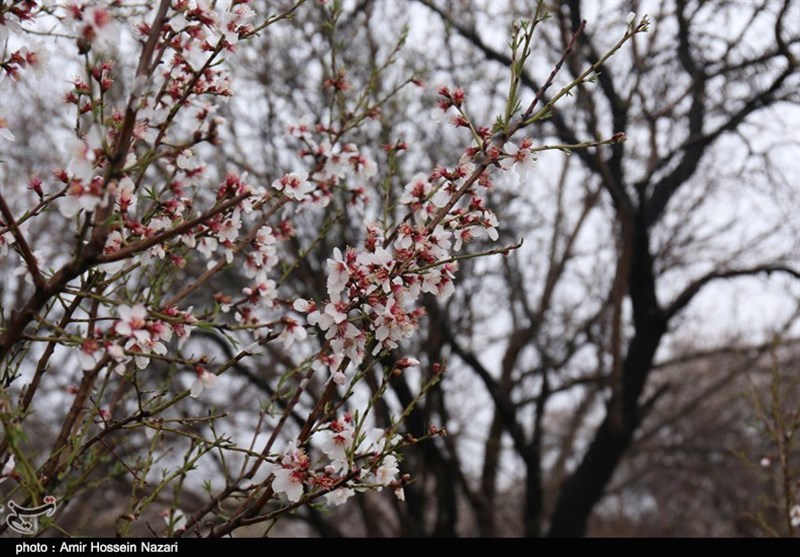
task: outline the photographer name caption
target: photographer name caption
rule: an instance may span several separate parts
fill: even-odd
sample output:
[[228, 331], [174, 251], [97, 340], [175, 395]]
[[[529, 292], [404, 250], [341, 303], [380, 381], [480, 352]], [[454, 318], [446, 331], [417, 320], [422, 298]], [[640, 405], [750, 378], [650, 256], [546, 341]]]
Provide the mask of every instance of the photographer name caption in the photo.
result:
[[178, 553], [178, 542], [161, 542], [147, 541], [118, 543], [93, 541], [79, 542], [65, 542], [16, 542], [15, 547], [15, 555], [36, 554], [48, 553], [53, 554], [65, 554], [72, 553], [76, 554], [95, 553], [111, 554], [128, 553]]

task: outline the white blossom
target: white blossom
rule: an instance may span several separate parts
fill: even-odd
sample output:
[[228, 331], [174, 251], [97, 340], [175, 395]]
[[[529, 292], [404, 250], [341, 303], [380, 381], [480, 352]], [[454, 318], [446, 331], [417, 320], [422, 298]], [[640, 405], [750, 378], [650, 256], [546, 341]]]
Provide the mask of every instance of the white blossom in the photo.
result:
[[326, 494], [325, 497], [327, 503], [333, 506], [339, 506], [343, 504], [352, 497], [356, 493], [353, 489], [344, 487], [340, 487]]
[[7, 119], [0, 114], [0, 140], [3, 140], [11, 142], [15, 142], [15, 136], [11, 130], [9, 129]]
[[196, 398], [207, 388], [213, 388], [217, 380], [217, 375], [207, 370], [202, 370], [197, 376], [191, 387], [190, 397]]
[[275, 492], [285, 494], [289, 501], [294, 502], [299, 501], [303, 493], [303, 487], [302, 476], [294, 470], [281, 467], [273, 471], [274, 477], [272, 487]]
[[121, 335], [133, 338], [140, 342], [143, 342], [150, 338], [150, 333], [145, 329], [146, 323], [147, 310], [143, 304], [137, 304], [133, 306], [120, 305], [117, 310], [119, 320], [115, 323], [114, 328], [117, 333]]
[[388, 455], [383, 460], [381, 464], [375, 472], [376, 482], [384, 486], [387, 486], [395, 480], [399, 470], [397, 459], [392, 455]]

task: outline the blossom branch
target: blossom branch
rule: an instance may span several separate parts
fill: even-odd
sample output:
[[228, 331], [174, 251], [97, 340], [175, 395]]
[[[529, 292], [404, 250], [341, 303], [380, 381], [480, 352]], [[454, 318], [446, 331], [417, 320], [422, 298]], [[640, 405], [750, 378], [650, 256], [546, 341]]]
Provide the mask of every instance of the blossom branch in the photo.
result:
[[132, 244], [112, 253], [98, 256], [95, 261], [98, 264], [108, 263], [129, 258], [133, 255], [192, 229], [199, 224], [206, 222], [214, 216], [236, 205], [251, 195], [248, 193], [243, 193], [223, 202], [199, 216], [151, 237]]

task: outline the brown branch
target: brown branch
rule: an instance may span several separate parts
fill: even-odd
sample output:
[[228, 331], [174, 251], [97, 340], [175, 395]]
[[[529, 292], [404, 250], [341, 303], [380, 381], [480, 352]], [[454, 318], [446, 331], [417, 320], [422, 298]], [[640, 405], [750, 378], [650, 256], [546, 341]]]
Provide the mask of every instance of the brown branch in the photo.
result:
[[521, 123], [527, 120], [531, 117], [536, 106], [553, 83], [556, 76], [559, 72], [564, 63], [573, 50], [578, 39], [584, 31], [586, 24], [586, 20], [581, 20], [580, 24], [573, 34], [567, 46], [562, 53], [561, 57], [552, 69], [546, 81], [537, 91], [531, 103], [521, 118]]
[[7, 225], [15, 239], [17, 244], [31, 274], [36, 288], [42, 288], [45, 281], [39, 269], [35, 258], [24, 236], [19, 228], [13, 215], [2, 194], [0, 194], [0, 211], [6, 221]]
[[528, 445], [525, 433], [516, 416], [516, 410], [513, 403], [501, 390], [496, 380], [492, 377], [490, 372], [484, 367], [475, 355], [463, 348], [446, 325], [443, 331], [444, 340], [451, 346], [453, 351], [461, 360], [475, 371], [484, 383], [497, 409], [501, 415], [514, 444], [515, 448], [520, 454], [524, 454]]
[[171, 238], [181, 234], [204, 222], [218, 214], [237, 204], [252, 194], [245, 193], [236, 196], [216, 206], [197, 217], [153, 236], [130, 245], [115, 252], [96, 257], [95, 262], [101, 264], [122, 260]]
[[[797, 59], [788, 58], [786, 68], [773, 80], [770, 86], [749, 98], [741, 109], [731, 115], [725, 122], [709, 133], [703, 133], [705, 119], [707, 94], [705, 86], [708, 78], [703, 69], [699, 68], [692, 57], [689, 30], [689, 22], [680, 10], [677, 15], [679, 44], [677, 51], [677, 56], [685, 70], [693, 80], [691, 90], [692, 101], [688, 116], [689, 120], [689, 137], [680, 147], [661, 159], [654, 170], [665, 168], [678, 154], [682, 158], [674, 169], [652, 186], [652, 195], [647, 202], [645, 216], [647, 225], [652, 226], [660, 219], [668, 203], [678, 190], [696, 171], [706, 151], [719, 137], [728, 132], [734, 131], [754, 112], [779, 100], [779, 92], [789, 78], [797, 73]], [[636, 188], [644, 188], [645, 184], [640, 182]]]
[[[135, 92], [130, 95], [126, 109], [125, 116], [117, 141], [104, 176], [104, 191], [115, 180], [121, 177], [124, 164], [131, 146], [138, 110]], [[167, 12], [170, 6], [170, 0], [161, 0], [158, 11], [151, 25], [150, 33], [141, 53], [137, 67], [136, 74], [137, 78], [148, 74], [152, 57], [166, 19]], [[83, 258], [89, 261], [101, 253], [110, 230], [108, 221], [114, 206], [112, 195], [106, 205], [98, 207], [94, 215], [95, 228], [92, 232], [89, 248]]]
[[42, 468], [42, 484], [45, 488], [57, 479], [57, 475], [63, 465], [61, 458], [63, 450], [69, 446], [68, 442], [72, 435], [72, 431], [85, 409], [84, 404], [88, 400], [101, 370], [110, 362], [110, 356], [106, 356], [97, 363], [93, 369], [85, 371], [80, 386], [56, 441], [53, 446], [49, 459]]
[[785, 273], [797, 279], [800, 279], [800, 270], [795, 269], [784, 265], [774, 264], [766, 264], [747, 268], [735, 269], [724, 271], [715, 271], [708, 273], [694, 281], [682, 291], [672, 303], [665, 309], [665, 314], [668, 319], [672, 317], [688, 305], [704, 286], [715, 280], [733, 278], [764, 273], [768, 275], [774, 273]]
[[[224, 267], [228, 263], [224, 260], [220, 260], [217, 264], [208, 269], [195, 280], [187, 285], [163, 304], [164, 308], [175, 305], [199, 288]], [[284, 203], [286, 198], [282, 196], [282, 200], [278, 203], [258, 220], [248, 233], [233, 250], [234, 256], [240, 252], [255, 239], [260, 229], [265, 225], [268, 220]]]

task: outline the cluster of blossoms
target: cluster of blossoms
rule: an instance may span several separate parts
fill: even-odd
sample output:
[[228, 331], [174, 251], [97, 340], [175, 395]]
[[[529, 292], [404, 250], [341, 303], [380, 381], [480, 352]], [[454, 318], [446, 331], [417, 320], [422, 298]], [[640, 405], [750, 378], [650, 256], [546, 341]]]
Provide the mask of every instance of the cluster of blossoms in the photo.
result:
[[270, 470], [273, 475], [272, 488], [277, 493], [285, 495], [290, 502], [298, 502], [306, 492], [321, 491], [330, 505], [336, 506], [344, 503], [358, 491], [373, 489], [380, 491], [384, 487], [390, 487], [399, 499], [404, 500], [403, 484], [405, 478], [399, 478], [398, 459], [389, 451], [401, 441], [397, 435], [389, 437], [386, 431], [376, 428], [359, 434], [352, 414], [348, 413], [341, 418], [330, 421], [313, 439], [319, 440], [319, 449], [327, 458], [327, 463], [314, 466], [306, 451], [292, 441], [271, 466]]
[[[254, 14], [246, 2], [236, 1], [227, 6], [192, 0], [174, 2], [160, 32], [163, 48], [158, 52], [157, 71], [135, 78], [126, 106], [113, 106], [104, 95], [118, 82], [113, 62], [101, 55], [115, 31], [114, 5], [100, 2], [76, 2], [66, 5], [63, 21], [79, 38], [79, 48], [92, 55], [86, 77], [75, 77], [62, 98], [81, 115], [77, 136], [69, 143], [70, 163], [52, 172], [57, 184], [63, 187], [61, 195], [55, 196], [57, 207], [66, 218], [83, 217], [105, 209], [109, 228], [98, 267], [109, 275], [129, 272], [131, 256], [146, 266], [162, 260], [181, 270], [196, 252], [207, 259], [209, 268], [216, 267], [219, 253], [227, 264], [247, 246], [243, 271], [254, 282], [243, 290], [244, 297], [235, 314], [241, 323], [251, 325], [258, 321], [248, 303], [269, 305], [276, 295], [275, 283], [266, 274], [277, 262], [275, 243], [292, 235], [292, 225], [282, 222], [276, 231], [265, 224], [244, 240], [244, 220], [268, 200], [267, 190], [246, 184], [247, 175], [227, 174], [217, 191], [217, 206], [238, 198], [223, 210], [198, 213], [195, 209], [200, 185], [205, 185], [206, 166], [198, 162], [193, 146], [201, 142], [218, 143], [217, 131], [223, 120], [215, 116], [216, 101], [232, 95], [224, 68], [212, 61], [223, 50], [232, 50], [238, 39], [251, 33]], [[190, 308], [182, 311], [173, 305], [158, 309], [122, 304], [117, 308], [118, 320], [108, 331], [92, 330], [77, 355], [84, 370], [96, 366], [106, 354], [120, 373], [131, 360], [142, 370], [152, 356], [165, 356], [174, 333], [180, 348], [197, 321]], [[110, 181], [105, 178], [113, 149], [125, 128], [131, 110], [135, 115], [129, 147], [119, 177]], [[155, 149], [170, 171], [168, 182], [160, 186], [151, 185], [142, 170], [151, 162], [140, 158], [144, 154], [151, 158]], [[192, 395], [213, 384], [216, 376], [198, 365]], [[288, 344], [306, 334], [290, 317], [285, 319], [284, 342]], [[39, 58], [21, 49], [11, 60], [16, 67], [35, 64]], [[29, 19], [28, 14], [4, 11], [0, 20], [5, 25]], [[7, 229], [0, 229], [0, 249], [4, 254], [13, 239]], [[148, 22], [135, 27], [144, 42], [151, 32]], [[2, 137], [13, 140], [13, 135], [3, 120]], [[42, 198], [42, 181], [38, 178], [32, 189]], [[159, 317], [147, 320], [148, 312]], [[20, 4], [35, 7], [35, 1]]]
[[40, 50], [33, 50], [28, 47], [22, 47], [12, 52], [11, 52], [5, 60], [0, 61], [0, 79], [7, 77], [16, 81], [21, 78], [21, 72], [26, 70], [32, 71], [35, 76], [40, 76], [46, 63], [46, 56], [44, 52]]
[[[216, 107], [212, 100], [231, 96], [229, 78], [223, 69], [212, 62], [222, 50], [231, 50], [240, 37], [253, 31], [251, 20], [255, 14], [246, 3], [237, 1], [221, 11], [203, 0], [176, 1], [160, 32], [164, 47], [157, 72], [137, 77], [131, 91], [131, 108], [136, 110], [132, 141], [124, 167], [133, 171], [141, 161], [137, 157], [137, 146], [142, 153], [162, 144], [181, 146], [171, 154], [178, 172], [168, 187], [177, 193], [198, 183], [206, 169], [193, 161], [192, 145], [204, 141], [215, 143], [222, 120], [214, 115]], [[79, 114], [98, 113], [101, 106], [109, 116], [104, 121], [94, 120], [83, 126], [71, 148], [72, 160], [68, 169], [59, 169], [55, 175], [65, 186], [65, 196], [59, 207], [65, 216], [73, 216], [82, 210], [89, 212], [100, 206], [108, 190], [100, 177], [107, 164], [108, 146], [113, 145], [121, 132], [126, 111], [123, 107], [105, 106], [104, 94], [115, 84], [113, 62], [100, 57], [90, 68], [88, 79], [74, 77], [73, 88], [64, 93], [64, 102], [75, 105]], [[84, 48], [102, 51], [116, 34], [112, 7], [99, 2], [68, 3], [64, 21], [84, 42]], [[149, 24], [141, 23], [136, 29], [144, 43], [151, 30]], [[37, 58], [28, 52], [26, 64], [34, 64]], [[22, 62], [19, 54], [14, 58], [18, 67]]]
[[[124, 169], [134, 172], [141, 162], [137, 156], [161, 145], [177, 146], [171, 149], [163, 148], [161, 156], [172, 160], [175, 171], [168, 189], [179, 197], [185, 188], [195, 186], [203, 176], [206, 167], [193, 161], [192, 145], [202, 142], [218, 143], [218, 129], [223, 120], [215, 116], [214, 99], [230, 97], [229, 78], [222, 68], [212, 62], [223, 49], [232, 47], [232, 32], [246, 33], [249, 28], [244, 21], [253, 15], [246, 6], [238, 3], [221, 16], [205, 2], [175, 2], [175, 10], [166, 20], [161, 31], [164, 46], [158, 70], [150, 74], [138, 76], [132, 86], [128, 108], [137, 111]], [[66, 103], [75, 105], [79, 114], [97, 114], [102, 106], [108, 116], [102, 121], [95, 119], [84, 125], [73, 145], [71, 167], [57, 172], [57, 178], [65, 184], [67, 191], [60, 208], [64, 216], [74, 216], [79, 210], [90, 211], [100, 206], [106, 192], [101, 176], [108, 163], [108, 146], [114, 145], [123, 130], [127, 111], [125, 107], [105, 106], [104, 94], [116, 83], [112, 61], [100, 57], [90, 68], [88, 79], [74, 77], [72, 88], [63, 95]], [[102, 52], [104, 45], [100, 39], [114, 26], [111, 11], [97, 3], [69, 4], [68, 15], [80, 36]], [[136, 28], [143, 42], [151, 31], [148, 24], [142, 23]], [[136, 191], [143, 188], [133, 175]], [[128, 199], [133, 199], [134, 190], [127, 189]]]
[[[487, 171], [475, 178], [476, 166], [470, 159], [477, 153], [471, 149], [453, 170], [438, 168], [428, 175], [416, 174], [405, 187], [398, 203], [407, 215], [392, 229], [387, 231], [378, 223], [367, 223], [363, 244], [358, 248], [334, 249], [332, 258], [327, 261], [327, 299], [319, 301], [300, 299], [294, 302], [294, 310], [306, 314], [307, 324], [320, 328], [329, 348], [319, 354], [314, 364], [318, 368], [327, 368], [336, 384], [347, 382], [347, 367], [358, 368], [371, 345], [372, 354], [394, 349], [417, 328], [423, 310], [415, 305], [421, 294], [430, 293], [444, 299], [454, 292], [453, 280], [458, 267], [455, 254], [464, 244], [483, 234], [495, 241], [498, 237], [496, 216], [485, 205], [480, 191], [493, 187]], [[311, 158], [318, 169], [313, 176], [319, 192], [324, 198], [331, 180], [335, 186], [349, 169], [348, 181], [366, 180], [375, 173], [374, 163], [348, 144], [339, 150], [328, 148], [323, 141], [315, 141], [316, 134], [327, 132], [324, 128], [302, 122], [289, 130], [306, 145], [301, 154]], [[450, 96], [460, 105], [464, 100], [464, 93], [459, 90]], [[290, 175], [272, 186], [279, 188], [296, 177]]]
[[[217, 383], [219, 371], [210, 370], [208, 358], [183, 358], [182, 348], [196, 326], [211, 327], [260, 344], [276, 340], [288, 349], [316, 332], [321, 339], [311, 365], [336, 385], [345, 385], [365, 359], [396, 348], [417, 329], [423, 313], [417, 302], [426, 292], [442, 299], [452, 295], [461, 247], [477, 238], [498, 239], [497, 218], [485, 204], [485, 191], [493, 187], [485, 158], [504, 168], [527, 168], [533, 161], [531, 142], [493, 146], [488, 128], [474, 128], [465, 111], [465, 92], [440, 87], [438, 112], [456, 111], [455, 125], [474, 129], [484, 145], [468, 148], [458, 165], [412, 176], [396, 203], [397, 223], [367, 222], [360, 245], [333, 249], [327, 268], [326, 296], [321, 300], [285, 300], [275, 271], [283, 244], [295, 235], [292, 214], [324, 208], [342, 197], [361, 215], [367, 214], [378, 166], [369, 150], [343, 141], [343, 131], [305, 120], [290, 127], [289, 133], [301, 144], [299, 167], [266, 185], [250, 184], [246, 173], [227, 172], [209, 186], [213, 172], [197, 159], [201, 144], [219, 145], [222, 120], [217, 114], [217, 104], [231, 96], [230, 79], [216, 58], [259, 30], [247, 1], [174, 0], [160, 28], [142, 21], [134, 29], [143, 46], [158, 29], [156, 56], [126, 87], [123, 70], [103, 53], [116, 34], [115, 2], [70, 2], [58, 13], [86, 59], [86, 74], [74, 77], [62, 100], [76, 115], [75, 137], [68, 144], [70, 162], [52, 172], [57, 189], [51, 193], [37, 176], [28, 183], [40, 200], [47, 199], [80, 230], [89, 230], [99, 252], [81, 271], [101, 271], [110, 284], [131, 286], [153, 280], [161, 291], [102, 304], [80, 343], [71, 338], [83, 371], [105, 366], [129, 378], [157, 358], [184, 366], [195, 373], [189, 392], [194, 398]], [[323, 493], [330, 504], [342, 504], [358, 490], [390, 488], [402, 499], [404, 481], [394, 452], [401, 440], [381, 429], [368, 430], [349, 413], [316, 428], [306, 445], [291, 444], [271, 463], [272, 489], [295, 503], [306, 493]], [[237, 292], [217, 292], [210, 307], [180, 307], [192, 289], [235, 261], [246, 282]], [[11, 77], [42, 62], [39, 54], [22, 49], [14, 51], [0, 66]], [[28, 15], [1, 7], [0, 31]], [[169, 297], [172, 272], [196, 282]], [[351, 87], [342, 71], [325, 86], [342, 93]], [[14, 238], [0, 222], [0, 256]], [[15, 139], [4, 120], [0, 118], [0, 139]], [[420, 363], [407, 357], [398, 363], [398, 369]], [[312, 446], [326, 457], [318, 461], [308, 456]], [[398, 153], [408, 147], [400, 141], [387, 149]], [[104, 423], [113, 417], [103, 409], [100, 415]], [[157, 160], [160, 172], [147, 170]], [[25, 260], [41, 265], [35, 254]]]
[[[47, 64], [47, 55], [45, 50], [31, 44], [15, 48], [9, 41], [10, 36], [21, 31], [23, 25], [34, 21], [41, 8], [38, 2], [32, 1], [10, 3], [0, 3], [0, 45], [4, 45], [0, 53], [0, 89], [8, 80], [12, 83], [21, 80], [25, 73], [30, 73], [35, 77], [40, 77]], [[0, 142], [7, 141], [12, 143], [17, 138], [9, 126], [8, 115], [1, 111], [4, 107], [0, 106]], [[0, 234], [0, 255], [2, 255], [5, 244], [4, 240]]]
[[[272, 186], [288, 196], [306, 200], [315, 205], [322, 207], [328, 206], [336, 189], [343, 189], [348, 192], [350, 205], [361, 211], [368, 201], [367, 190], [368, 183], [377, 173], [377, 164], [370, 156], [351, 143], [332, 145], [327, 136], [335, 135], [335, 131], [321, 124], [312, 125], [307, 117], [290, 126], [288, 130], [291, 136], [298, 139], [303, 145], [298, 154], [308, 160], [313, 169], [311, 173], [291, 174], [274, 182]], [[286, 188], [285, 180], [298, 183], [291, 188]], [[308, 182], [314, 182], [312, 187]]]
[[490, 129], [486, 127], [474, 126], [466, 112], [466, 95], [462, 88], [451, 89], [445, 86], [439, 86], [437, 90], [438, 100], [433, 112], [433, 120], [440, 123], [447, 115], [451, 115], [450, 123], [457, 128], [471, 128], [482, 143], [481, 147], [471, 147], [467, 149], [463, 160], [472, 160], [477, 153], [483, 152], [487, 159], [495, 163], [503, 170], [513, 170], [520, 180], [527, 180], [537, 160], [533, 154], [532, 141], [528, 138], [524, 138], [518, 145], [510, 141], [506, 142], [501, 148], [493, 144]]
[[40, 74], [46, 63], [46, 55], [41, 49], [24, 46], [14, 49], [8, 49], [8, 40], [10, 35], [21, 30], [23, 25], [34, 21], [41, 8], [38, 2], [28, 0], [24, 2], [0, 3], [0, 44], [4, 45], [0, 60], [0, 83], [7, 78], [17, 82], [20, 78], [23, 71], [33, 71], [36, 76]]
[[170, 342], [174, 335], [177, 336], [179, 345], [185, 342], [194, 327], [195, 319], [190, 310], [183, 312], [174, 307], [169, 307], [164, 310], [162, 319], [148, 319], [148, 310], [142, 303], [133, 306], [121, 305], [117, 308], [118, 318], [105, 334], [95, 329], [94, 335], [83, 342], [77, 357], [83, 370], [89, 370], [96, 366], [101, 360], [104, 354], [109, 356], [115, 363], [115, 371], [120, 374], [125, 371], [127, 363], [133, 359], [138, 369], [146, 369], [149, 364], [149, 355], [153, 354], [162, 356], [167, 353], [166, 343]]
[[106, 47], [113, 41], [116, 34], [116, 24], [108, 7], [101, 2], [87, 2], [79, 3], [67, 3], [66, 10], [69, 18], [73, 21], [78, 33], [80, 46], [82, 51], [88, 51], [92, 46], [101, 47]]
[[[235, 321], [263, 341], [274, 331], [286, 348], [307, 337], [307, 330], [291, 315], [276, 315], [279, 285], [268, 275], [277, 263], [277, 244], [295, 233], [290, 221], [284, 219], [276, 227], [264, 224], [246, 235], [245, 220], [268, 201], [323, 207], [329, 204], [336, 189], [345, 189], [353, 206], [365, 207], [369, 182], [377, 174], [377, 163], [353, 144], [328, 141], [337, 131], [303, 120], [288, 131], [304, 145], [298, 154], [309, 161], [309, 170], [288, 173], [273, 182], [271, 189], [249, 185], [246, 176], [229, 173], [217, 190], [217, 204], [236, 197], [238, 202], [189, 226], [195, 197], [186, 191], [202, 182], [206, 168], [196, 161], [193, 145], [202, 141], [217, 142], [216, 130], [221, 123], [210, 100], [231, 95], [224, 71], [209, 62], [222, 50], [233, 48], [239, 37], [252, 32], [253, 11], [243, 2], [235, 2], [220, 15], [205, 2], [177, 2], [162, 31], [165, 41], [162, 69], [134, 83], [130, 101], [137, 114], [121, 177], [106, 185], [103, 174], [109, 163], [110, 151], [122, 132], [126, 111], [121, 107], [106, 107], [107, 120], [90, 122], [71, 146], [72, 157], [68, 167], [53, 173], [64, 188], [58, 207], [67, 218], [111, 207], [113, 220], [101, 258], [101, 269], [112, 275], [126, 270], [126, 255], [139, 253], [143, 264], [165, 260], [182, 270], [189, 249], [207, 258], [209, 270], [216, 267], [220, 250], [228, 265], [241, 251], [245, 276], [250, 280], [238, 299], [221, 293], [216, 300], [224, 314], [234, 309]], [[498, 221], [479, 192], [492, 186], [487, 171], [472, 179], [479, 149], [472, 147], [456, 167], [413, 176], [398, 201], [409, 213], [391, 232], [370, 222], [361, 248], [336, 249], [328, 264], [327, 299], [320, 302], [296, 300], [292, 309], [306, 315], [307, 323], [320, 329], [328, 347], [317, 356], [314, 367], [327, 369], [338, 385], [347, 382], [346, 367], [359, 367], [372, 341], [372, 354], [393, 349], [416, 329], [423, 310], [414, 305], [423, 292], [446, 298], [453, 292], [457, 263], [454, 254], [480, 234], [496, 241]], [[140, 369], [146, 367], [149, 355], [164, 356], [175, 326], [180, 328], [179, 341], [184, 340], [196, 320], [189, 309], [169, 321], [150, 320], [143, 328], [132, 325], [144, 321], [144, 306], [119, 307], [120, 324], [104, 335], [96, 330], [81, 347], [81, 365], [86, 369], [98, 363], [103, 348], [121, 370], [132, 357]], [[76, 77], [63, 99], [76, 107], [79, 114], [94, 113], [115, 81], [113, 62], [98, 56], [89, 68], [87, 79]], [[82, 38], [101, 49], [100, 39], [114, 23], [109, 10], [99, 5], [73, 3], [67, 11]], [[137, 170], [142, 152], [149, 152], [152, 145], [168, 145], [162, 156], [171, 172], [169, 181], [158, 191]], [[529, 140], [492, 155], [504, 168], [531, 163]], [[440, 88], [439, 110], [464, 108], [464, 90]], [[196, 372], [205, 387], [214, 384], [210, 372]], [[144, 24], [137, 29], [144, 36], [151, 30]], [[175, 115], [186, 112], [191, 116], [182, 122]], [[488, 131], [478, 130], [488, 143]], [[0, 248], [10, 242], [5, 233]], [[179, 310], [170, 306], [159, 313]]]

